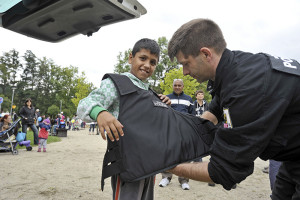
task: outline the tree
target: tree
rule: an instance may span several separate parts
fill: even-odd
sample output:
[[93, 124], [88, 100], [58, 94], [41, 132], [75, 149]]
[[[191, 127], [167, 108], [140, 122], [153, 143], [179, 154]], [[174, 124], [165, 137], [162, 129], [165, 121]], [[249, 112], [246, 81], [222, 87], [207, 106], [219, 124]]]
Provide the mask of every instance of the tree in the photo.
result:
[[[45, 57], [41, 59], [36, 57], [34, 53], [29, 50], [23, 56], [19, 58], [19, 52], [12, 50], [5, 53], [0, 58], [0, 93], [6, 98], [4, 105], [6, 109], [10, 110], [12, 93], [12, 86], [14, 83], [17, 87], [14, 94], [14, 103], [17, 107], [16, 110], [23, 106], [25, 99], [29, 97], [33, 100], [33, 106], [40, 109], [42, 114], [48, 114], [48, 108], [55, 104], [59, 108], [62, 102], [62, 111], [70, 113], [76, 113], [77, 105], [75, 106], [71, 99], [75, 97], [77, 92], [79, 97], [82, 92], [77, 88], [78, 80], [79, 79], [83, 78], [89, 93], [94, 88], [93, 84], [86, 81], [86, 77], [82, 77], [82, 75], [78, 75], [78, 68], [73, 66], [66, 67], [62, 67], [55, 65], [54, 61]], [[9, 105], [5, 105], [8, 103], [9, 101]]]
[[13, 49], [13, 50], [10, 51], [3, 54], [4, 55], [0, 57], [0, 92], [6, 95], [11, 94], [11, 86], [16, 84], [16, 79], [18, 71], [20, 70], [22, 66], [20, 63], [18, 55], [20, 53]]
[[95, 89], [95, 88], [92, 83], [88, 83], [86, 80], [85, 74], [83, 72], [81, 76], [81, 77], [77, 79], [77, 83], [75, 89], [76, 90], [75, 95], [71, 100], [77, 109], [77, 105], [78, 106], [80, 100], [88, 96], [91, 91]]
[[59, 112], [59, 107], [55, 105], [51, 105], [48, 109], [47, 112], [51, 117], [52, 118], [56, 118], [56, 117]]
[[119, 52], [119, 55], [117, 56], [118, 62], [114, 67], [115, 67], [114, 72], [115, 73], [120, 74], [125, 72], [129, 72], [130, 70], [130, 64], [128, 62], [129, 56], [132, 50], [130, 49], [126, 50], [125, 49], [124, 53]]
[[3, 112], [8, 112], [6, 111], [10, 112], [11, 104], [11, 100], [3, 94], [0, 94], [0, 97], [4, 98], [3, 99], [3, 104], [2, 102], [1, 107], [0, 114], [3, 110]]
[[171, 61], [168, 55], [168, 48], [167, 50], [168, 43], [168, 39], [167, 41], [166, 37], [160, 37], [157, 42], [160, 48], [161, 53], [160, 54], [160, 58], [157, 66], [155, 71], [149, 79], [149, 81], [153, 89], [158, 93], [162, 93], [161, 89], [159, 85], [159, 82], [164, 79], [166, 73], [173, 69], [177, 69], [179, 68], [179, 64], [175, 58], [174, 61]]

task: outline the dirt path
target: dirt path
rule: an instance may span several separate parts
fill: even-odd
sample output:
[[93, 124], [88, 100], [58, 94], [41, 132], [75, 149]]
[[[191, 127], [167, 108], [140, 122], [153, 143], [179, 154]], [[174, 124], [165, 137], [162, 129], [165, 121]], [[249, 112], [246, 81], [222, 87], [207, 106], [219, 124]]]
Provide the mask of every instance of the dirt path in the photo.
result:
[[[98, 135], [88, 135], [88, 129], [77, 131], [68, 131], [68, 137], [62, 138], [61, 142], [48, 144], [47, 153], [38, 153], [35, 146], [31, 152], [21, 149], [18, 155], [13, 156], [11, 153], [0, 153], [0, 163], [1, 167], [0, 174], [0, 199], [19, 200], [23, 199], [26, 200], [47, 200], [52, 199], [59, 200], [80, 199], [85, 200], [100, 199], [102, 200], [111, 199], [111, 191], [109, 178], [105, 182], [105, 189], [103, 193], [100, 189], [100, 185], [102, 161], [106, 146], [106, 142]], [[155, 199], [164, 200], [180, 199], [195, 200], [214, 200], [216, 199], [235, 200], [269, 199], [270, 190], [268, 176], [260, 171], [268, 163], [259, 159], [255, 163], [255, 172], [243, 182], [237, 186], [237, 189], [229, 191], [224, 190], [221, 186], [210, 187], [205, 183], [194, 181], [190, 181], [191, 190], [187, 191], [182, 190], [177, 180], [175, 175], [167, 188], [161, 188], [157, 185], [161, 179], [160, 175], [156, 175]]]

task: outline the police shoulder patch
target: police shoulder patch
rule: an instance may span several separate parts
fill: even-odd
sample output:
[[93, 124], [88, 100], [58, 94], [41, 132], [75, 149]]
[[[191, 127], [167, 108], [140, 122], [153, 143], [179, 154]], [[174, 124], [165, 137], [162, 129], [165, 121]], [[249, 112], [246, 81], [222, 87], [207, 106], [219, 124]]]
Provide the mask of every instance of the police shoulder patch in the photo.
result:
[[296, 60], [284, 58], [273, 56], [267, 55], [269, 58], [271, 63], [271, 67], [276, 70], [279, 71], [283, 72], [300, 76], [300, 64]]

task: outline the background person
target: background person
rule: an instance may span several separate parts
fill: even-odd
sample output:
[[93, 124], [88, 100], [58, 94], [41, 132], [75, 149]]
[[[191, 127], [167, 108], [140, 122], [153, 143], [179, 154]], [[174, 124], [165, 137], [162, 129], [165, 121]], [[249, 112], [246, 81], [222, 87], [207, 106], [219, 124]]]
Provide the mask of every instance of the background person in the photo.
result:
[[[188, 95], [184, 94], [183, 90], [184, 86], [183, 80], [181, 79], [174, 79], [173, 82], [173, 93], [166, 95], [170, 98], [171, 102], [171, 106], [173, 109], [183, 113], [193, 114], [194, 115], [195, 113], [193, 107], [193, 103], [192, 98]], [[162, 179], [159, 184], [160, 187], [166, 187], [171, 181], [172, 177], [172, 173], [166, 172], [162, 172]], [[189, 183], [188, 185], [189, 179], [187, 178], [178, 176], [178, 180], [183, 190], [189, 190], [190, 188]]]
[[51, 123], [49, 119], [47, 119], [43, 120], [43, 121], [39, 123], [39, 125], [41, 129], [39, 132], [39, 136], [38, 134], [39, 139], [38, 150], [37, 152], [41, 152], [41, 148], [43, 145], [43, 152], [46, 152], [47, 145], [47, 141], [49, 134], [50, 129], [51, 131]]
[[38, 119], [40, 117], [40, 113], [39, 109], [36, 109], [35, 114], [35, 119], [36, 123], [35, 124], [38, 130], [39, 130], [39, 125], [40, 121], [39, 123]]
[[91, 134], [91, 130], [92, 131], [94, 135], [95, 123], [96, 122], [91, 122], [90, 125], [89, 130], [89, 134]]
[[183, 75], [191, 75], [200, 83], [209, 79], [214, 81], [214, 89], [215, 96], [209, 106], [209, 112], [205, 112], [202, 117], [210, 120], [216, 124], [224, 118], [223, 126], [218, 128], [210, 152], [210, 162], [180, 164], [170, 171], [178, 175], [188, 177], [199, 181], [214, 182], [222, 185], [225, 189], [230, 190], [234, 184], [240, 182], [253, 173], [254, 167], [254, 160], [258, 157], [264, 160], [270, 159], [282, 162], [272, 192], [272, 199], [300, 199], [300, 120], [300, 64], [295, 60], [276, 57], [261, 53], [255, 54], [238, 51], [231, 51], [226, 48], [226, 43], [221, 30], [217, 24], [208, 19], [195, 19], [181, 26], [174, 34], [168, 45], [168, 53], [171, 59], [175, 57], [183, 66]]
[[11, 123], [12, 120], [10, 115], [9, 114], [5, 114], [0, 120], [0, 132], [6, 130], [10, 127]]
[[38, 145], [38, 131], [34, 123], [35, 115], [35, 110], [33, 106], [32, 105], [32, 100], [29, 98], [25, 100], [24, 106], [20, 109], [19, 114], [22, 118], [22, 132], [25, 133], [26, 133], [25, 140], [26, 141], [27, 132], [27, 128], [30, 127], [33, 132], [34, 136], [34, 144]]
[[197, 90], [195, 94], [196, 98], [196, 99], [193, 104], [195, 112], [195, 115], [199, 117], [201, 117], [204, 112], [208, 110], [208, 104], [204, 99], [204, 92], [201, 90]]

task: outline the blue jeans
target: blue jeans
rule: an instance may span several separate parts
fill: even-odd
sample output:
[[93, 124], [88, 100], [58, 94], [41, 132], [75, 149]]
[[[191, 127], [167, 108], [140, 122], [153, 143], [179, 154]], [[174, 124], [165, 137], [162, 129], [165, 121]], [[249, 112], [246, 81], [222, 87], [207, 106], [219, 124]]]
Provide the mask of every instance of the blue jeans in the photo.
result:
[[58, 127], [58, 125], [54, 125], [53, 128], [53, 135], [57, 135], [57, 130], [56, 130]]
[[281, 163], [281, 162], [273, 160], [269, 160], [269, 172], [270, 186], [272, 191], [273, 189], [273, 188], [276, 178], [276, 176], [280, 167]]
[[26, 133], [25, 140], [26, 141], [27, 132], [27, 128], [30, 127], [33, 132], [34, 136], [34, 144], [38, 144], [38, 131], [35, 125], [33, 124], [22, 124], [22, 132], [25, 133]]
[[95, 126], [95, 124], [90, 124], [89, 132], [91, 132], [91, 128], [93, 133], [94, 132]]

